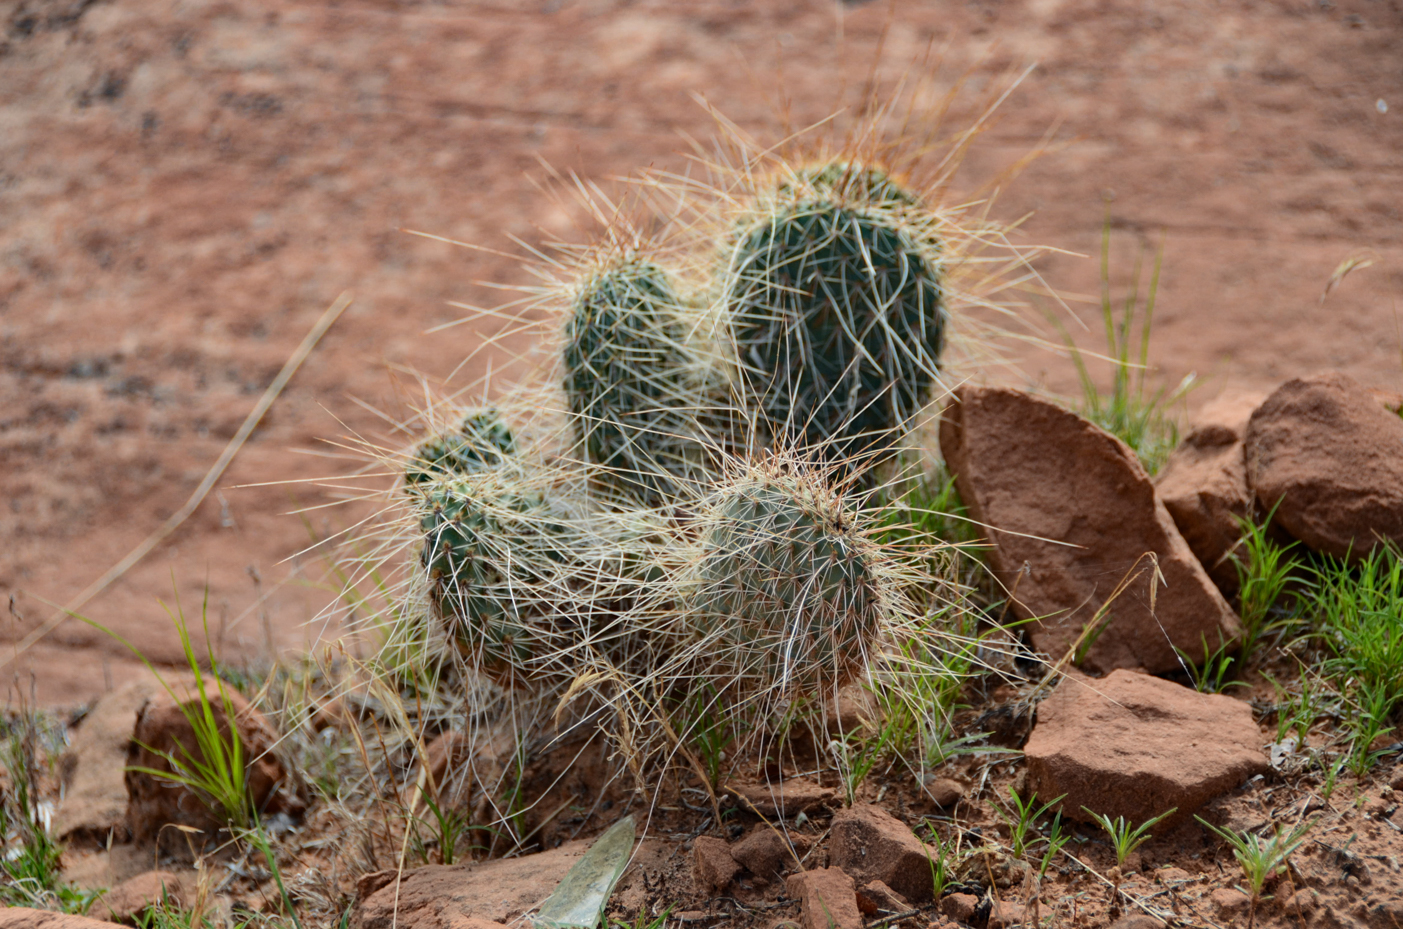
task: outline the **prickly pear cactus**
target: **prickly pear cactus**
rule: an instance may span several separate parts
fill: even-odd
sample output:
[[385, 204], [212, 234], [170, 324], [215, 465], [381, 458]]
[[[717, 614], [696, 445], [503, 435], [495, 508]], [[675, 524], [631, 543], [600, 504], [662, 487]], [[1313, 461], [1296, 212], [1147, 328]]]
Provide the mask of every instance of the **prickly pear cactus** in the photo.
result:
[[818, 475], [770, 458], [717, 492], [703, 521], [685, 604], [690, 624], [715, 643], [707, 659], [753, 685], [788, 692], [797, 689], [831, 692], [864, 668], [891, 604], [876, 547], [856, 530], [855, 518]]
[[946, 322], [938, 246], [915, 232], [922, 227], [908, 218], [910, 196], [875, 169], [832, 166], [806, 178], [803, 172], [781, 184], [772, 202], [756, 210], [735, 238], [724, 287], [739, 362], [748, 377], [754, 403], [775, 444], [796, 447], [834, 462], [862, 464], [889, 451], [900, 429], [929, 401], [938, 373]]
[[597, 476], [616, 490], [652, 506], [677, 496], [679, 484], [695, 474], [701, 458], [695, 414], [700, 403], [689, 386], [690, 377], [680, 299], [668, 275], [655, 264], [636, 258], [618, 258], [588, 276], [575, 294], [565, 334], [565, 386], [584, 457], [598, 468]]
[[555, 632], [552, 616], [560, 605], [561, 574], [572, 558], [573, 535], [542, 492], [513, 489], [491, 475], [433, 485], [424, 498], [420, 525], [424, 535], [421, 562], [427, 572], [433, 604], [459, 646], [480, 668], [499, 674], [511, 669], [529, 673], [551, 648]]
[[435, 437], [419, 446], [406, 466], [404, 476], [406, 486], [412, 489], [427, 482], [465, 475], [482, 468], [495, 466], [515, 451], [515, 438], [494, 408], [467, 413], [458, 429]]

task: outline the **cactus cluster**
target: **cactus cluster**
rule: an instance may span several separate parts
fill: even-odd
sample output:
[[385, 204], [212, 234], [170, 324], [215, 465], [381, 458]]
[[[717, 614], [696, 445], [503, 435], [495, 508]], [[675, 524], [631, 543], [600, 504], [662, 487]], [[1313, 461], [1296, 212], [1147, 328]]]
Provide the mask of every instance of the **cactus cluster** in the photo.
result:
[[868, 535], [866, 518], [842, 493], [892, 454], [937, 387], [947, 325], [946, 252], [924, 200], [879, 165], [831, 158], [795, 165], [721, 207], [704, 240], [693, 243], [685, 271], [639, 240], [589, 253], [553, 291], [559, 340], [551, 402], [515, 401], [516, 434], [547, 435], [520, 448], [513, 429], [493, 410], [470, 412], [457, 430], [420, 445], [403, 472], [413, 502], [421, 581], [432, 613], [472, 672], [566, 702], [591, 693], [620, 714], [616, 735], [630, 753], [676, 736], [667, 708], [719, 699], [725, 716], [755, 716], [742, 728], [763, 730], [776, 700], [824, 706], [845, 684], [868, 681], [913, 612], [902, 589], [911, 575]]

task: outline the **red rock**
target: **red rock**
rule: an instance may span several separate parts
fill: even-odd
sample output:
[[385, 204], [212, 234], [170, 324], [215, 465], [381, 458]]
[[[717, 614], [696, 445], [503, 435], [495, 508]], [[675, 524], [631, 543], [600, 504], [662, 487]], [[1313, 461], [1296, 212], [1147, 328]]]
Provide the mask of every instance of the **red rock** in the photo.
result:
[[1251, 899], [1243, 892], [1234, 888], [1224, 888], [1214, 890], [1210, 896], [1210, 900], [1219, 916], [1230, 919], [1246, 916], [1251, 906]]
[[729, 784], [726, 789], [738, 798], [745, 807], [767, 819], [775, 817], [791, 818], [802, 812], [808, 813], [837, 803], [837, 793], [835, 789], [821, 787], [805, 779], [792, 778], [773, 784]]
[[[165, 690], [154, 676], [148, 674], [101, 696], [77, 727], [62, 761], [64, 792], [54, 815], [53, 832], [61, 841], [105, 848], [109, 840], [118, 843], [129, 841], [130, 833], [127, 818], [128, 796], [124, 773], [136, 713], [151, 699]], [[172, 678], [167, 681], [178, 690], [186, 686], [186, 680]]]
[[1025, 748], [1028, 789], [1046, 800], [1066, 793], [1061, 809], [1066, 817], [1090, 822], [1082, 807], [1114, 817], [1123, 816], [1136, 825], [1177, 806], [1177, 814], [1155, 828], [1158, 832], [1185, 818], [1209, 800], [1268, 768], [1268, 762], [1260, 747], [1263, 741], [1249, 704], [1223, 695], [1203, 694], [1162, 679], [1120, 670], [1098, 681], [1069, 675], [1038, 708], [1036, 725]]
[[806, 837], [792, 832], [782, 836], [777, 829], [762, 823], [752, 829], [748, 835], [731, 847], [731, 854], [754, 875], [765, 880], [774, 880], [787, 871], [798, 867], [799, 860], [811, 848], [811, 841]]
[[1109, 929], [1165, 929], [1165, 923], [1157, 918], [1141, 913], [1124, 915], [1110, 925]]
[[1340, 557], [1363, 555], [1379, 544], [1379, 537], [1403, 544], [1403, 418], [1388, 409], [1363, 385], [1343, 374], [1332, 372], [1288, 381], [1275, 391], [1250, 418], [1246, 440], [1247, 478], [1264, 513], [1275, 509], [1274, 523], [1311, 548]]
[[715, 893], [725, 891], [742, 868], [740, 863], [733, 857], [730, 846], [723, 839], [707, 836], [700, 836], [694, 842], [692, 854], [693, 858], [693, 878], [699, 890]]
[[[166, 693], [151, 699], [138, 713], [128, 750], [125, 777], [128, 799], [127, 821], [136, 841], [158, 840], [163, 847], [184, 849], [186, 834], [164, 827], [171, 823], [200, 829], [209, 840], [226, 824], [223, 816], [209, 808], [203, 798], [186, 786], [133, 768], [170, 772], [172, 768], [164, 753], [180, 762], [205, 760], [183, 708], [200, 712], [198, 699], [176, 705]], [[232, 688], [225, 688], [243, 747], [246, 779], [254, 803], [265, 814], [288, 810], [293, 805], [277, 791], [286, 774], [272, 748], [278, 738], [268, 721]], [[229, 739], [229, 724], [223, 701], [212, 679], [205, 680], [213, 717], [223, 739]]]
[[542, 903], [591, 843], [577, 840], [550, 851], [512, 859], [499, 859], [446, 866], [428, 865], [407, 872], [397, 881], [393, 872], [390, 879], [357, 902], [350, 924], [351, 929], [489, 929], [476, 922], [469, 924], [468, 919], [507, 924]]
[[[1020, 391], [965, 386], [941, 416], [940, 446], [972, 517], [991, 529], [990, 563], [1004, 586], [1015, 591], [1013, 611], [1026, 621], [1034, 646], [1059, 660], [1125, 577], [1137, 570], [1141, 573], [1116, 599], [1109, 624], [1088, 651], [1085, 664], [1092, 669], [1141, 668], [1163, 673], [1181, 667], [1173, 646], [1198, 654], [1203, 636], [1210, 642], [1235, 639], [1241, 624], [1179, 532], [1136, 457], [1125, 444], [1089, 422], [1045, 400]], [[1142, 555], [1153, 552], [1164, 580], [1155, 593], [1155, 612], [1150, 610], [1152, 572]]]
[[971, 894], [954, 893], [942, 898], [939, 905], [942, 914], [960, 923], [968, 923], [974, 916], [979, 906], [979, 898]]
[[168, 901], [177, 908], [184, 908], [187, 898], [186, 889], [179, 875], [166, 871], [150, 871], [129, 879], [103, 895], [92, 907], [92, 913], [102, 915], [115, 922], [128, 922], [148, 907]]
[[925, 784], [925, 791], [932, 801], [938, 806], [944, 808], [952, 807], [963, 798], [965, 791], [965, 786], [960, 782], [952, 778], [938, 777]]
[[1026, 917], [1025, 907], [1020, 903], [1005, 901], [993, 901], [986, 925], [988, 929], [1012, 929], [1023, 924]]
[[863, 929], [863, 922], [857, 902], [854, 881], [850, 876], [836, 867], [801, 872], [790, 876], [787, 881], [787, 890], [790, 896], [799, 899], [805, 929]]
[[845, 871], [855, 879], [864, 883], [875, 880], [883, 882], [910, 901], [917, 902], [930, 901], [933, 893], [930, 852], [906, 825], [881, 808], [868, 804], [856, 804], [835, 815], [832, 822], [829, 847], [830, 864]]
[[1249, 417], [1266, 396], [1258, 393], [1227, 395], [1207, 404], [1195, 418], [1194, 427], [1171, 454], [1155, 479], [1156, 491], [1188, 545], [1220, 589], [1231, 594], [1238, 589], [1236, 565], [1229, 556], [1238, 544], [1242, 534], [1237, 519], [1249, 516], [1253, 496], [1248, 486], [1243, 442]]
[[912, 910], [909, 902], [882, 881], [869, 881], [856, 891], [859, 908], [864, 915], [886, 917]]
[[92, 919], [87, 917], [21, 907], [0, 907], [0, 929], [119, 929], [118, 924]]

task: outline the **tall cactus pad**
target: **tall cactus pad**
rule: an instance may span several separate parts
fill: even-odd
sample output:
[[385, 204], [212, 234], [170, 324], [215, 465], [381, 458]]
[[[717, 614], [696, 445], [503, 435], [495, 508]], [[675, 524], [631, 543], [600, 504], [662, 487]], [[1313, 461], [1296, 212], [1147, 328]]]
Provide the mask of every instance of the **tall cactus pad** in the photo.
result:
[[718, 493], [703, 525], [692, 583], [688, 587], [687, 613], [694, 629], [717, 644], [711, 659], [728, 673], [767, 689], [832, 692], [864, 668], [891, 604], [879, 567], [879, 552], [856, 530], [854, 517], [817, 474], [803, 473], [775, 461], [760, 465]]
[[[928, 402], [937, 375], [946, 321], [938, 260], [931, 245], [919, 242], [903, 227], [901, 206], [888, 199], [878, 204], [849, 204], [815, 186], [815, 194], [758, 216], [736, 241], [727, 291], [739, 359], [748, 376], [758, 409], [776, 441], [818, 453], [832, 462], [881, 453], [890, 448], [897, 431]], [[844, 187], [893, 197], [885, 181], [874, 191], [852, 179]]]
[[680, 301], [667, 275], [653, 263], [622, 258], [591, 275], [576, 292], [567, 326], [564, 353], [566, 391], [584, 453], [590, 462], [601, 467], [600, 476], [621, 490], [655, 504], [676, 495], [677, 482], [692, 471], [696, 457], [688, 440], [697, 404], [686, 391], [685, 334], [679, 316]]
[[514, 436], [495, 409], [486, 409], [467, 414], [458, 429], [435, 437], [419, 446], [405, 468], [405, 483], [412, 488], [426, 482], [465, 475], [484, 467], [495, 466], [516, 450]]
[[497, 672], [513, 669], [528, 671], [552, 649], [552, 622], [547, 618], [559, 608], [562, 568], [571, 558], [572, 533], [555, 516], [541, 493], [514, 491], [490, 480], [454, 481], [437, 486], [425, 496], [421, 525], [424, 537], [421, 561], [428, 573], [433, 603], [462, 650], [474, 658], [480, 668]]

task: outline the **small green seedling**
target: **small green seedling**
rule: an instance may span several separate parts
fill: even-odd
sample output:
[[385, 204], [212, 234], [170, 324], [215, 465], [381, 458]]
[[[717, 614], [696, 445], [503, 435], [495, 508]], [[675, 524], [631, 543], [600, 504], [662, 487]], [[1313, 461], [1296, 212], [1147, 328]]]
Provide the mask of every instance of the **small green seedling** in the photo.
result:
[[1022, 859], [1031, 845], [1040, 840], [1034, 829], [1035, 820], [1044, 815], [1055, 805], [1065, 798], [1065, 793], [1038, 807], [1035, 795], [1023, 800], [1014, 788], [1010, 786], [1009, 791], [1013, 801], [1013, 817], [996, 808], [996, 812], [1008, 824], [1011, 834], [1011, 845], [1015, 857]]
[[1315, 820], [1307, 821], [1284, 833], [1277, 826], [1269, 840], [1249, 832], [1239, 833], [1215, 826], [1198, 816], [1194, 816], [1197, 821], [1226, 841], [1232, 849], [1234, 856], [1241, 866], [1251, 894], [1254, 914], [1256, 905], [1261, 898], [1262, 890], [1267, 880], [1278, 870], [1286, 865], [1290, 856], [1304, 841], [1306, 835], [1315, 824]]
[[1237, 659], [1229, 653], [1233, 643], [1222, 640], [1216, 649], [1210, 648], [1206, 636], [1201, 633], [1202, 659], [1197, 665], [1188, 652], [1175, 647], [1175, 651], [1181, 660], [1181, 665], [1185, 670], [1197, 691], [1204, 693], [1221, 693], [1230, 688], [1247, 686], [1245, 683], [1230, 676], [1231, 669]]
[[1108, 815], [1097, 813], [1084, 806], [1081, 808], [1098, 823], [1111, 839], [1116, 857], [1116, 867], [1122, 867], [1130, 853], [1150, 839], [1150, 828], [1178, 811], [1176, 806], [1134, 828], [1123, 816], [1117, 816], [1113, 821]]
[[1062, 818], [1060, 812], [1055, 815], [1049, 828], [1044, 851], [1038, 863], [1038, 880], [1042, 879], [1054, 858], [1070, 840], [1073, 835], [1062, 831]]

